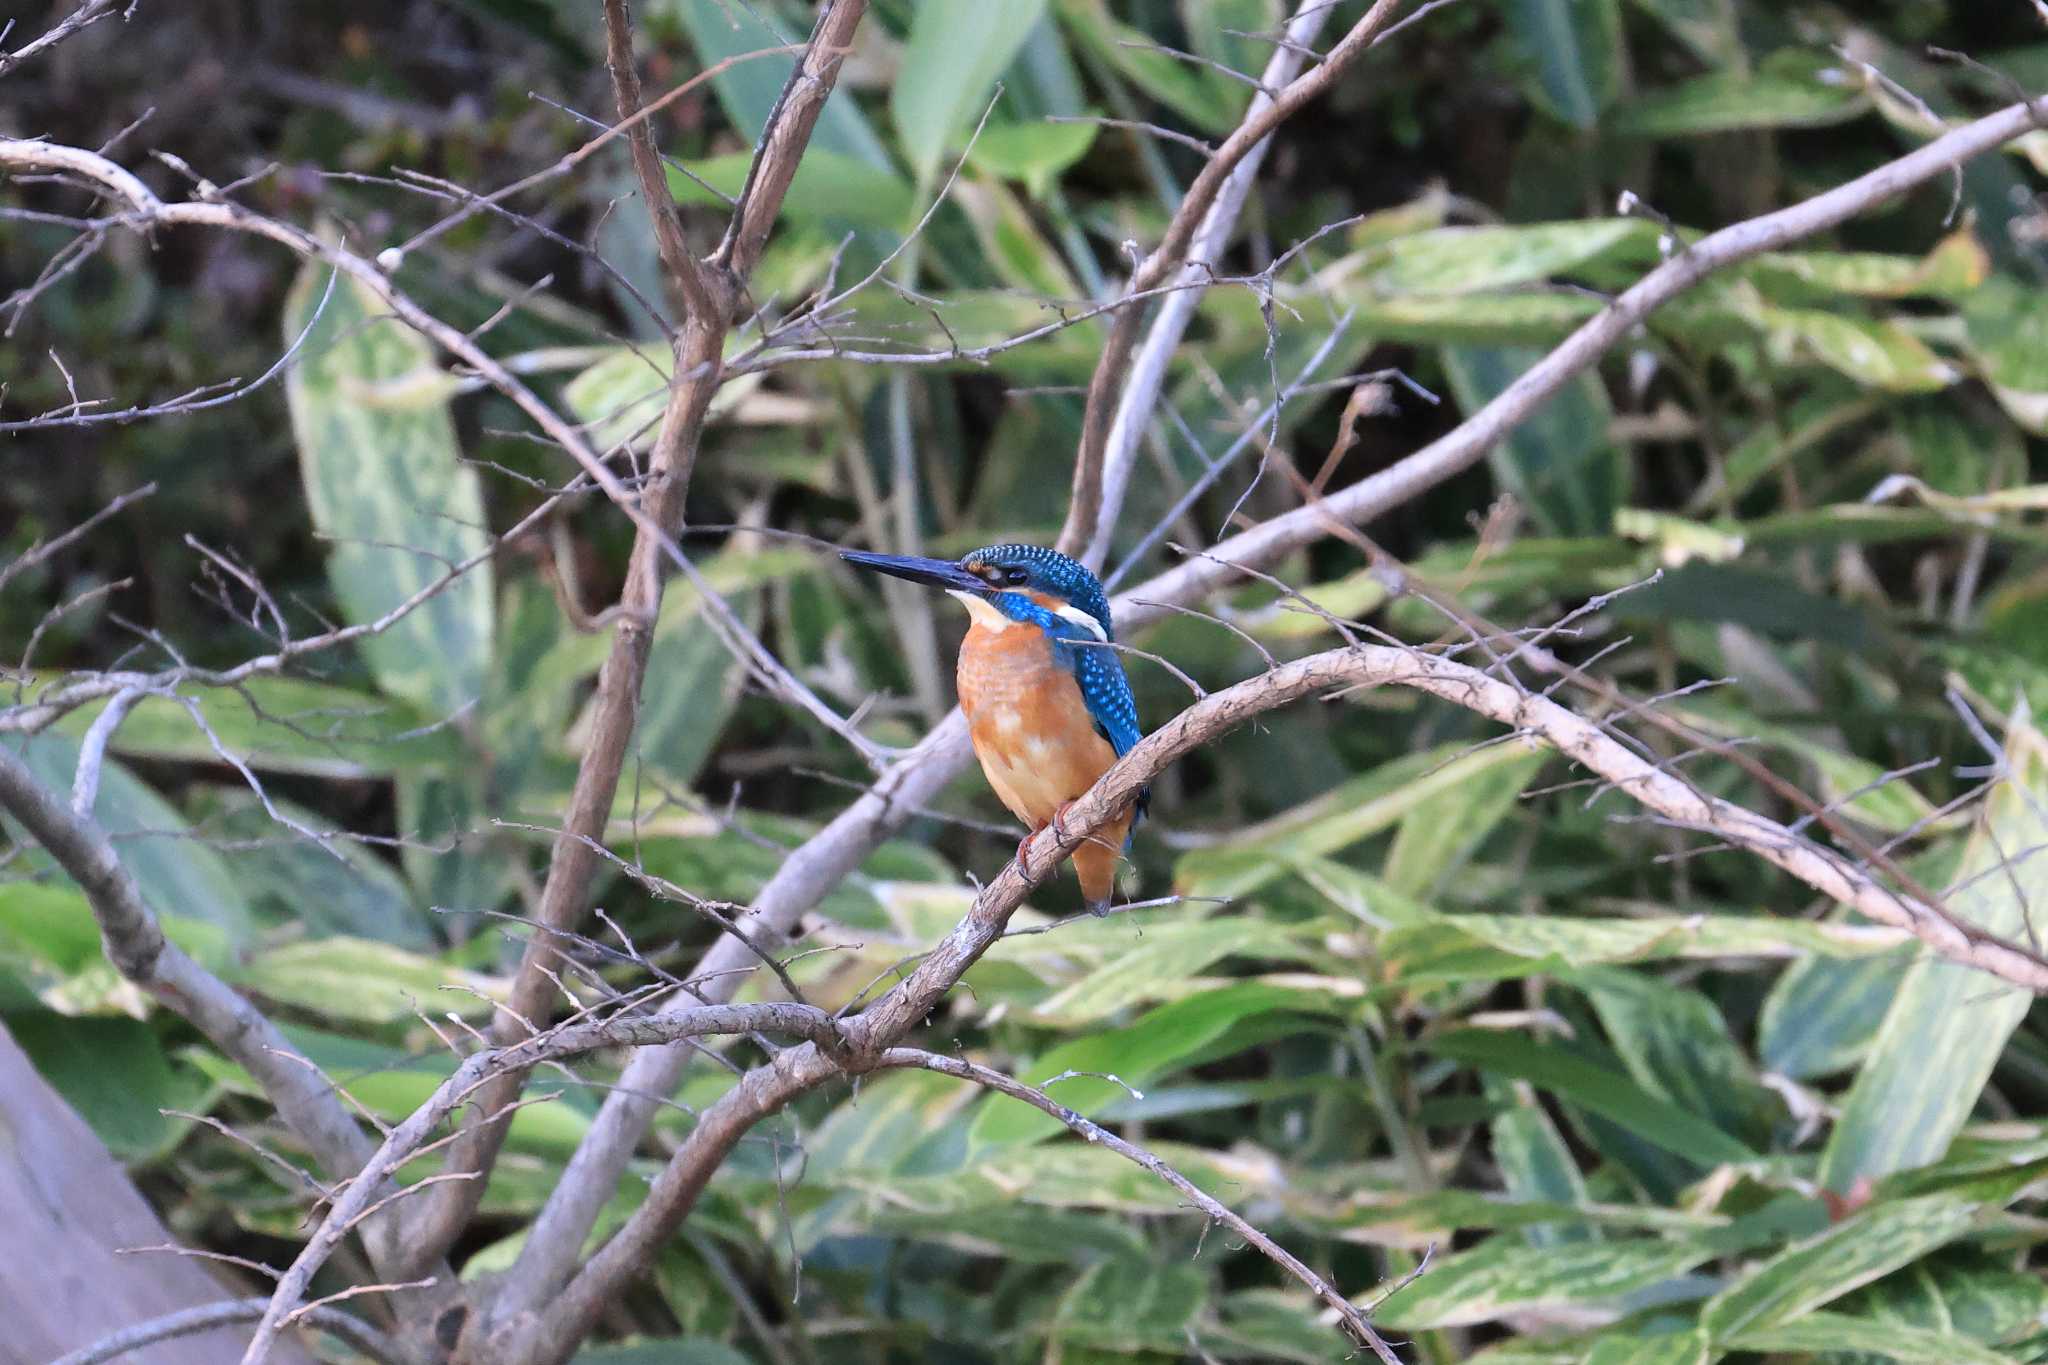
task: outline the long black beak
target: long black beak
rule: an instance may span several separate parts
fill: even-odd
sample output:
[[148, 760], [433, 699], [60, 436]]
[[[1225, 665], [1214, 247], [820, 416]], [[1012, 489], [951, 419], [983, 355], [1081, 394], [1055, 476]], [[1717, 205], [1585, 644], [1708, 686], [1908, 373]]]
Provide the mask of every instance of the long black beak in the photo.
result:
[[927, 586], [943, 589], [983, 593], [989, 590], [987, 584], [952, 561], [912, 556], [900, 556], [841, 550], [840, 557], [847, 562]]

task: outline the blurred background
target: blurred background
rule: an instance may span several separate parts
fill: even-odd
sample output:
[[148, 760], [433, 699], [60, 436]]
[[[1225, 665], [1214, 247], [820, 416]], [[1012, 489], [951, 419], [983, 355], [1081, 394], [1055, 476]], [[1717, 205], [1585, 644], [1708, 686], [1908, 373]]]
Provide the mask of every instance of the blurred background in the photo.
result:
[[[1133, 849], [1128, 895], [1207, 897], [1004, 944], [927, 1040], [1037, 1079], [1083, 1071], [1057, 1097], [1145, 1139], [1348, 1289], [1435, 1267], [1383, 1313], [1419, 1361], [2048, 1360], [2040, 1223], [2009, 1176], [2048, 1154], [2048, 1033], [2014, 989], [1933, 965], [1758, 861], [1654, 822], [1460, 709], [1390, 689], [1272, 714], [1169, 770]], [[1462, 633], [1458, 610], [1517, 629], [1619, 594], [1548, 643], [1639, 698], [1752, 755], [2001, 933], [2031, 932], [2038, 708], [2047, 700], [2048, 130], [1813, 240], [1714, 278], [1669, 307], [1474, 468], [1366, 528], [1421, 589], [1405, 594], [1334, 537], [1273, 570], [1327, 610], [1420, 645]], [[1469, 0], [1432, 7], [1280, 131], [1224, 261], [1175, 360], [1109, 562], [1122, 589], [1302, 500], [1301, 478], [1338, 490], [1452, 429], [1612, 296], [1699, 234], [1818, 193], [2048, 81], [2048, 21], [2029, 3]], [[998, 346], [1110, 292], [1248, 103], [1285, 12], [1274, 0], [1037, 0], [989, 25], [961, 4], [875, 0], [762, 263], [691, 488], [685, 549], [782, 662], [880, 745], [909, 745], [949, 708], [957, 613], [944, 601], [891, 606], [821, 543], [954, 555], [999, 539], [1051, 543], [1064, 514], [1097, 323]], [[108, 234], [74, 259], [78, 193], [0, 181], [0, 424], [0, 559], [11, 559], [148, 483], [156, 492], [5, 586], [0, 634], [17, 702], [70, 670], [234, 664], [262, 651], [272, 621], [206, 546], [261, 584], [297, 634], [376, 617], [428, 568], [484, 552], [574, 471], [517, 413], [283, 251], [244, 234]], [[195, 698], [220, 740], [263, 777], [261, 797], [177, 704], [147, 701], [121, 730], [99, 810], [159, 912], [375, 1111], [405, 1114], [448, 1069], [413, 1005], [485, 1013], [441, 984], [500, 990], [565, 805], [607, 636], [574, 626], [618, 597], [632, 528], [602, 497], [578, 496], [376, 644]], [[1186, 1216], [1173, 1192], [1030, 1113], [937, 1076], [898, 1075], [814, 1097], [741, 1152], [590, 1360], [1337, 1360], [1343, 1341], [1264, 1261]], [[107, 20], [0, 79], [0, 131], [102, 147], [167, 196], [203, 177], [256, 209], [376, 252], [585, 143], [610, 108], [597, 6], [545, 0], [272, 7], [213, 0]], [[297, 1196], [245, 1148], [164, 1109], [206, 1113], [290, 1149], [244, 1078], [104, 965], [78, 893], [27, 850], [0, 877], [0, 1020], [188, 1241], [282, 1265], [304, 1233]], [[622, 149], [407, 250], [395, 279], [612, 443], [644, 441], [662, 402], [660, 318], [674, 313]], [[665, 604], [613, 846], [691, 894], [739, 903], [874, 774], [841, 739], [749, 681], [685, 584]], [[945, 931], [1019, 835], [974, 774], [825, 900], [799, 980], [832, 1005]], [[739, 63], [656, 119], [686, 225], [709, 247], [787, 66]], [[1257, 584], [1136, 639], [1212, 690], [1338, 640], [1328, 620]], [[648, 89], [808, 31], [808, 10], [783, 0], [652, 0], [638, 11]], [[471, 1274], [502, 1265], [603, 1094], [524, 1111], [463, 1257]], [[707, 922], [622, 875], [600, 901], [654, 963], [684, 968], [714, 936]], [[1791, 821], [1811, 815], [1721, 755], [1652, 729], [1641, 742], [1707, 790]], [[117, 410], [268, 372], [304, 336], [285, 372], [230, 402], [128, 422], [32, 424], [78, 396]], [[1788, 1253], [1852, 1216], [1880, 1255], [1826, 1266], [1752, 1314]], [[800, 301], [888, 262], [818, 338], [772, 333]], [[16, 745], [62, 783], [92, 708]], [[1148, 728], [1191, 698], [1170, 671], [1128, 660]], [[1019, 923], [1059, 918], [1078, 902], [1063, 879]], [[699, 1066], [681, 1098], [701, 1106], [732, 1078]]]

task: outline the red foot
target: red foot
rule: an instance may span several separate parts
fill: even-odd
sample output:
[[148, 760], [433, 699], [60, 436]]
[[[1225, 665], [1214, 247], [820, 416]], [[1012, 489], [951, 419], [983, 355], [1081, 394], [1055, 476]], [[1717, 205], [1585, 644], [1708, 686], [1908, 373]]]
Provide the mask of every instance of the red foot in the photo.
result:
[[1055, 810], [1051, 818], [1050, 823], [1056, 834], [1060, 839], [1064, 840], [1069, 836], [1063, 822], [1064, 815], [1074, 802], [1070, 800], [1060, 804]]
[[1041, 826], [1028, 831], [1020, 840], [1013, 860], [1021, 864], [1024, 858], [1025, 849], [1032, 838], [1045, 827]]

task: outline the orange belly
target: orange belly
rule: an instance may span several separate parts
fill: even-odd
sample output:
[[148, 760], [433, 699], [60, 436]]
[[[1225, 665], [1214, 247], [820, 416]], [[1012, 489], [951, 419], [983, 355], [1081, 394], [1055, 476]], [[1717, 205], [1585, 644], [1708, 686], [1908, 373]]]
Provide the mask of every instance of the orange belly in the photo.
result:
[[[978, 622], [970, 630], [960, 652], [957, 676], [958, 698], [970, 725], [971, 740], [987, 780], [1006, 807], [1035, 831], [1047, 824], [1061, 806], [1087, 791], [1115, 761], [1114, 749], [1095, 729], [1072, 672], [1055, 664], [1043, 632], [1026, 624], [991, 631]], [[1108, 901], [1131, 817], [1128, 811], [1078, 848], [1073, 856], [1085, 896], [1092, 905]]]

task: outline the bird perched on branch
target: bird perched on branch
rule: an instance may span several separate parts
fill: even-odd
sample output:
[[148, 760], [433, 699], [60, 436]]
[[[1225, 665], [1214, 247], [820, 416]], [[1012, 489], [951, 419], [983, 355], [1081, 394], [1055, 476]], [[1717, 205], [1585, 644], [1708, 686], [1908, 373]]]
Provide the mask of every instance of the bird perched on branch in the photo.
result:
[[[1135, 702], [1116, 650], [1108, 600], [1099, 581], [1084, 565], [1056, 551], [1026, 544], [998, 544], [971, 552], [958, 561], [841, 551], [850, 563], [946, 591], [968, 608], [970, 628], [959, 653], [956, 689], [984, 775], [1004, 805], [1035, 833], [1060, 821], [1063, 811], [1142, 738]], [[1094, 832], [1072, 855], [1086, 904], [1098, 916], [1108, 910], [1117, 864], [1147, 803], [1148, 788], [1130, 808]]]

